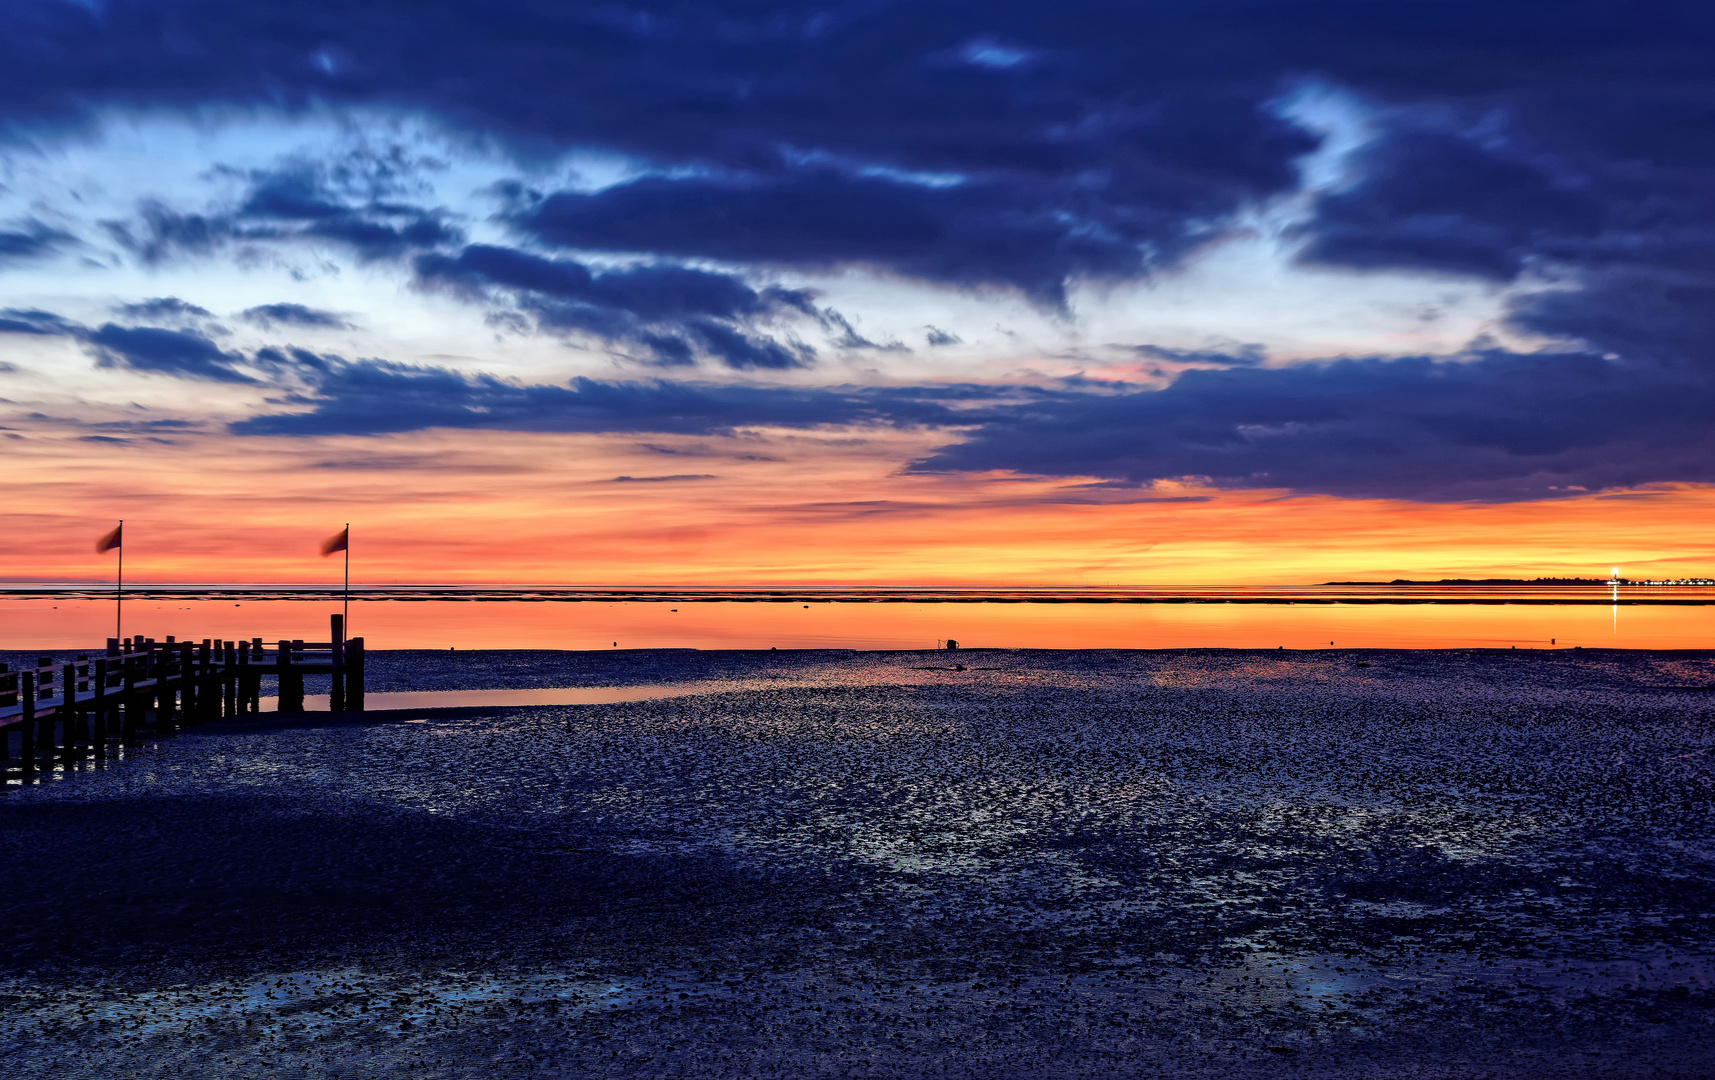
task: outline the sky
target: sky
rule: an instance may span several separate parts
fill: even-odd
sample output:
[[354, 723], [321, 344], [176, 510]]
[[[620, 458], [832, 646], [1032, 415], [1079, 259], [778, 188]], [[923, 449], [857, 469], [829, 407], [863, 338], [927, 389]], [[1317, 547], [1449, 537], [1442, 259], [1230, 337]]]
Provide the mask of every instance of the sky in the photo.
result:
[[610, 3], [183, 0], [15, 0], [0, 8], [0, 578], [98, 580], [114, 571], [92, 542], [122, 518], [129, 580], [302, 582], [335, 573], [316, 543], [351, 521], [354, 578], [372, 582], [1035, 584], [1258, 584], [1403, 577], [1712, 574], [1715, 561], [1715, 9], [1706, 3], [1369, 0]]

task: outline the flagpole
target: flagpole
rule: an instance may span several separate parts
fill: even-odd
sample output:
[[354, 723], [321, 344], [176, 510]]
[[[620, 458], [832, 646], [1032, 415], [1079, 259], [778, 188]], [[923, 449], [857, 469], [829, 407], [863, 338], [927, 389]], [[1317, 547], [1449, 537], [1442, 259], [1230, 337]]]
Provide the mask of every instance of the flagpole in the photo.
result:
[[345, 524], [346, 543], [344, 553], [344, 590], [342, 610], [342, 621], [345, 627], [344, 631], [348, 640], [351, 636], [349, 632], [349, 595], [350, 523]]
[[120, 518], [119, 525], [121, 531], [120, 542], [117, 546], [118, 554], [118, 564], [116, 586], [116, 638], [122, 639], [122, 596], [123, 574], [123, 541], [122, 532], [123, 520]]

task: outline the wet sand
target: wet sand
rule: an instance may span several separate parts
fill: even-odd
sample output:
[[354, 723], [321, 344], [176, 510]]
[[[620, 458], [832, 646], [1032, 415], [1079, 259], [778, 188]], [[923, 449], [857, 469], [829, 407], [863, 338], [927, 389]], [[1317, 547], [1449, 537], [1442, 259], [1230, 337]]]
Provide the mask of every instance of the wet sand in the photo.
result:
[[943, 653], [466, 653], [444, 674], [445, 653], [371, 653], [371, 690], [708, 684], [709, 693], [608, 704], [468, 709], [409, 718], [270, 717], [206, 726], [1, 796], [0, 1046], [9, 1076], [220, 1076], [1691, 1077], [1715, 1074], [1715, 689], [1715, 654], [1618, 652], [986, 652]]

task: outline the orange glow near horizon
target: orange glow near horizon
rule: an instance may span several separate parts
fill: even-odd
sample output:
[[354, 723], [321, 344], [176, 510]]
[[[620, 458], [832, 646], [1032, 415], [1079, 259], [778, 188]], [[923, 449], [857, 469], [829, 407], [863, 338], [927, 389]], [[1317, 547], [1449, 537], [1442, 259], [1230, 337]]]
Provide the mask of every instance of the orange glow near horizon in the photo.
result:
[[[757, 649], [782, 648], [934, 649], [940, 639], [955, 638], [966, 648], [1339, 648], [1542, 648], [1557, 647], [1681, 649], [1715, 648], [1715, 607], [1482, 605], [879, 603], [633, 603], [403, 602], [353, 603], [350, 630], [372, 649], [520, 648], [606, 651], [617, 648]], [[325, 640], [338, 602], [276, 601], [161, 601], [134, 599], [125, 604], [125, 633], [196, 641], [204, 637]], [[112, 601], [0, 601], [0, 649], [96, 650], [113, 631]]]
[[0, 579], [111, 581], [114, 559], [93, 554], [94, 539], [118, 518], [125, 519], [127, 581], [338, 582], [339, 557], [318, 558], [316, 542], [353, 522], [353, 583], [780, 584], [1013, 585], [1275, 584], [1404, 577], [1605, 576], [1612, 565], [1635, 577], [1715, 573], [1715, 488], [1682, 487], [1517, 504], [1445, 505], [1181, 488], [1123, 490], [1079, 481], [909, 473], [906, 465], [935, 445], [927, 433], [866, 430], [752, 433], [726, 438], [551, 435], [441, 431], [385, 438], [247, 439], [193, 434], [143, 448], [37, 435], [11, 444], [0, 493], [9, 508]]

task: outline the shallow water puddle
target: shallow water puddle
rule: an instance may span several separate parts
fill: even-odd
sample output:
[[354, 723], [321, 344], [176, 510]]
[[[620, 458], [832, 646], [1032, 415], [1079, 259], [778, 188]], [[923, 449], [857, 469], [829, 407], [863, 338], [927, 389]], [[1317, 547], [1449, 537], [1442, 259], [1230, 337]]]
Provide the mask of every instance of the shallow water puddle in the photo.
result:
[[[972, 678], [967, 671], [936, 667], [907, 666], [887, 671], [882, 678], [856, 679], [844, 672], [783, 678], [704, 680], [681, 683], [582, 687], [535, 687], [387, 692], [373, 692], [365, 694], [365, 711], [410, 710], [442, 708], [601, 705], [734, 692], [776, 690], [786, 687], [811, 688], [846, 687], [868, 683], [907, 685], [947, 682], [950, 677], [963, 675]], [[329, 711], [330, 694], [306, 694], [303, 701], [306, 712]], [[278, 697], [261, 697], [260, 712], [278, 712]], [[946, 672], [938, 676], [922, 672]]]
[[[366, 711], [407, 710], [442, 708], [588, 705], [623, 703], [729, 691], [743, 688], [726, 683], [613, 687], [583, 687], [395, 692], [370, 693], [365, 695]], [[330, 695], [305, 695], [305, 711], [329, 711]], [[278, 698], [263, 697], [260, 712], [278, 712]]]

